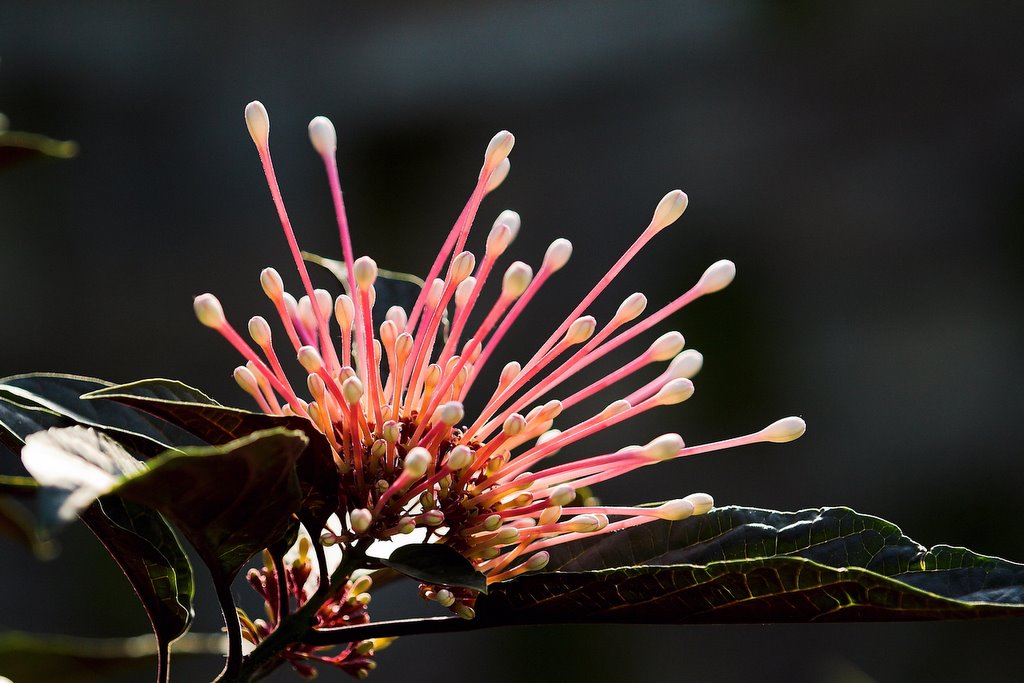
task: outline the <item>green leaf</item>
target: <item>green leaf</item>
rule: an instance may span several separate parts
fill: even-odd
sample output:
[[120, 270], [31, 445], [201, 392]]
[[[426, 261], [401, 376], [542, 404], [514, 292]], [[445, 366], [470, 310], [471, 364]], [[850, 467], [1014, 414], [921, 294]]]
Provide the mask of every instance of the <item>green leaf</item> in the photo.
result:
[[387, 567], [419, 581], [426, 583], [473, 589], [483, 593], [487, 592], [486, 577], [475, 569], [471, 563], [462, 554], [448, 546], [434, 543], [405, 544], [394, 550], [389, 558], [380, 562]]
[[202, 445], [192, 435], [171, 424], [125, 405], [110, 401], [83, 401], [82, 395], [110, 385], [110, 383], [93, 378], [51, 373], [34, 373], [0, 379], [0, 397], [7, 400], [8, 405], [19, 405], [30, 408], [41, 408], [75, 423], [100, 429], [133, 451], [148, 457], [180, 445]]
[[492, 585], [490, 594], [477, 602], [477, 615], [490, 623], [729, 623], [949, 619], [1024, 614], [1024, 565], [945, 546], [927, 549], [908, 538], [892, 523], [843, 508], [820, 508], [790, 513], [726, 506], [680, 522], [653, 522], [626, 530], [553, 547], [548, 570]]
[[[123, 638], [87, 638], [63, 636], [45, 636], [13, 631], [0, 633], [0, 675], [6, 676], [17, 683], [99, 683], [134, 672], [140, 673], [132, 680], [140, 680], [145, 669], [153, 669], [158, 651], [151, 635]], [[188, 634], [174, 644], [174, 656], [222, 656], [226, 649], [225, 638], [222, 634]]]
[[309, 447], [301, 454], [297, 463], [297, 472], [303, 493], [302, 517], [315, 531], [322, 528], [328, 517], [338, 509], [338, 475], [329, 442], [305, 417], [268, 415], [219, 405], [197, 390], [176, 381], [153, 379], [99, 389], [85, 396], [87, 400], [104, 398], [150, 413], [185, 430], [206, 442], [216, 445], [224, 444], [257, 431], [278, 428], [302, 431], [309, 441]]
[[194, 579], [191, 564], [178, 539], [159, 513], [135, 503], [112, 496], [104, 496], [82, 513], [81, 518], [97, 537], [122, 569], [143, 604], [159, 642], [169, 643], [186, 632], [193, 618]]
[[19, 453], [25, 436], [32, 433], [45, 430], [51, 427], [66, 427], [74, 423], [71, 419], [39, 406], [26, 405], [0, 397], [0, 442], [14, 453]]
[[224, 445], [188, 448], [181, 452], [170, 451], [149, 461], [147, 470], [124, 481], [110, 492], [160, 510], [179, 527], [214, 573], [215, 579], [229, 581], [252, 556], [284, 536], [291, 526], [291, 516], [299, 510], [301, 493], [295, 470], [296, 460], [309, 442], [302, 432], [276, 429], [253, 433]]

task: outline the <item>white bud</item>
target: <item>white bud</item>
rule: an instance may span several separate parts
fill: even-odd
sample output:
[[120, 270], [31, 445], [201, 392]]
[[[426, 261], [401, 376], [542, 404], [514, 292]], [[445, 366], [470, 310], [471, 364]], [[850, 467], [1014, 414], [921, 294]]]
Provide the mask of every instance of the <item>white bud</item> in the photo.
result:
[[508, 158], [505, 158], [496, 166], [485, 186], [485, 193], [491, 193], [502, 184], [509, 174], [510, 170], [510, 162]]
[[476, 286], [477, 280], [475, 277], [470, 276], [461, 282], [456, 289], [456, 292], [454, 297], [456, 308], [463, 308], [468, 301]]
[[299, 318], [303, 325], [310, 330], [316, 330], [318, 326], [316, 318], [314, 314], [311, 302], [309, 297], [304, 295], [298, 301], [298, 312]]
[[562, 507], [557, 505], [548, 507], [541, 511], [540, 515], [538, 517], [538, 521], [539, 525], [544, 525], [555, 524], [562, 515]]
[[358, 378], [353, 376], [345, 380], [342, 384], [341, 390], [344, 398], [351, 406], [359, 402], [363, 394], [363, 387], [362, 383]]
[[459, 284], [471, 275], [475, 266], [475, 256], [470, 252], [464, 251], [456, 255], [452, 262], [450, 273], [451, 281], [455, 284]]
[[734, 263], [728, 260], [720, 260], [709, 266], [699, 280], [695, 287], [703, 294], [708, 294], [716, 292], [728, 286], [733, 280], [736, 274], [736, 267]]
[[664, 334], [657, 339], [649, 348], [648, 353], [653, 361], [664, 361], [675, 357], [684, 347], [685, 341], [681, 333], [677, 331], [673, 331]]
[[517, 298], [522, 295], [532, 280], [533, 276], [532, 268], [528, 265], [520, 261], [516, 261], [509, 266], [504, 275], [502, 286], [502, 294], [507, 297], [512, 298]]
[[684, 499], [693, 505], [694, 510], [693, 515], [701, 515], [705, 514], [713, 508], [714, 504], [714, 500], [709, 494], [703, 493], [694, 493], [685, 497]]
[[489, 234], [486, 242], [485, 253], [489, 258], [496, 258], [502, 254], [508, 247], [511, 241], [511, 232], [507, 225], [499, 224], [493, 227]]
[[449, 453], [447, 459], [447, 464], [448, 468], [454, 471], [459, 471], [467, 467], [473, 462], [474, 456], [472, 450], [468, 447], [464, 445], [456, 445]]
[[252, 101], [245, 108], [244, 115], [247, 127], [252, 138], [257, 147], [261, 149], [266, 149], [268, 142], [270, 125], [268, 112], [262, 103], [258, 101]]
[[785, 443], [796, 439], [803, 435], [806, 430], [806, 424], [804, 420], [794, 416], [781, 419], [775, 422], [763, 429], [758, 433], [762, 440], [775, 443]]
[[255, 376], [251, 370], [244, 366], [239, 366], [233, 371], [233, 376], [237, 384], [245, 391], [250, 394], [254, 394], [258, 392], [258, 382]]
[[521, 217], [519, 213], [513, 210], [506, 209], [499, 214], [493, 225], [494, 229], [503, 224], [508, 227], [510, 234], [508, 241], [510, 243], [515, 240], [519, 232], [521, 225]]
[[432, 461], [432, 457], [427, 449], [420, 447], [415, 447], [407, 453], [403, 462], [403, 474], [414, 480], [423, 476]]
[[374, 260], [367, 256], [363, 256], [355, 260], [353, 267], [353, 275], [359, 290], [364, 291], [368, 290], [377, 278], [378, 271], [377, 266]]
[[442, 607], [451, 607], [455, 602], [455, 596], [447, 589], [439, 589], [435, 595], [435, 599]]
[[506, 418], [501, 429], [506, 437], [513, 437], [518, 435], [526, 428], [527, 421], [522, 414], [515, 413]]
[[332, 305], [332, 299], [330, 294], [327, 290], [321, 289], [315, 289], [314, 292], [316, 299], [317, 306], [321, 314], [325, 316], [329, 316]]
[[496, 544], [510, 544], [515, 542], [519, 539], [520, 533], [519, 529], [513, 526], [505, 526], [500, 528], [497, 532], [494, 540]]
[[550, 554], [546, 551], [540, 551], [529, 558], [524, 565], [526, 571], [537, 571], [543, 569], [548, 563], [550, 559]]
[[440, 406], [437, 410], [437, 416], [440, 421], [449, 426], [453, 426], [463, 419], [464, 415], [463, 403], [456, 401], [451, 401]]
[[313, 146], [320, 155], [326, 156], [335, 154], [337, 147], [337, 137], [335, 128], [332, 122], [327, 118], [323, 116], [317, 116], [312, 119], [309, 124], [308, 129], [310, 139]]
[[560, 238], [555, 240], [551, 243], [546, 251], [543, 261], [543, 266], [547, 268], [551, 273], [559, 270], [566, 265], [572, 254], [572, 245], [570, 241], [564, 238]]
[[689, 379], [683, 378], [678, 378], [669, 381], [658, 391], [655, 397], [660, 405], [673, 405], [684, 401], [691, 397], [694, 391], [694, 385]]
[[430, 308], [435, 308], [439, 305], [441, 297], [443, 293], [445, 284], [443, 280], [435, 278], [429, 286], [428, 292], [426, 300], [427, 304]]
[[[549, 429], [543, 433], [537, 438], [536, 443], [537, 446], [541, 446], [547, 443], [561, 435], [562, 431], [558, 429]], [[554, 455], [560, 451], [557, 450], [550, 454]]]
[[684, 441], [680, 435], [674, 433], [670, 433], [658, 437], [652, 440], [643, 447], [643, 452], [646, 457], [656, 460], [667, 460], [675, 457], [684, 446]]
[[404, 331], [408, 322], [408, 316], [405, 310], [400, 306], [396, 305], [390, 307], [385, 315], [385, 319], [394, 323], [400, 331]]
[[659, 231], [667, 227], [679, 219], [687, 207], [688, 201], [687, 195], [679, 189], [670, 192], [663, 197], [656, 208], [649, 228], [655, 231]]
[[272, 333], [268, 322], [261, 316], [253, 316], [248, 323], [248, 330], [251, 337], [258, 346], [263, 347], [271, 344], [272, 338]]
[[567, 530], [576, 533], [590, 533], [598, 530], [601, 526], [601, 522], [596, 515], [590, 514], [586, 514], [573, 517], [565, 523]]
[[365, 533], [369, 528], [372, 523], [373, 519], [371, 512], [367, 509], [359, 508], [352, 511], [349, 516], [352, 529], [355, 533], [360, 534]]
[[613, 319], [619, 323], [629, 322], [639, 316], [646, 308], [648, 301], [644, 294], [637, 292], [626, 298], [620, 305]]
[[388, 420], [383, 424], [382, 431], [382, 436], [387, 443], [392, 444], [396, 443], [399, 439], [401, 435], [401, 425], [398, 421]]
[[549, 496], [549, 503], [554, 506], [565, 506], [570, 504], [576, 499], [576, 491], [574, 487], [568, 484], [562, 484], [553, 488]]
[[593, 316], [581, 316], [570, 325], [565, 335], [564, 340], [566, 343], [572, 345], [582, 343], [592, 336], [596, 328], [596, 321]]
[[379, 330], [380, 334], [380, 340], [385, 347], [389, 349], [393, 347], [397, 334], [397, 327], [395, 323], [390, 320], [385, 320], [380, 326]]
[[507, 158], [513, 147], [515, 140], [513, 135], [507, 131], [503, 130], [496, 133], [489, 143], [485, 152], [484, 169], [494, 169], [503, 160]]
[[671, 500], [654, 509], [657, 517], [664, 520], [675, 521], [681, 520], [691, 516], [695, 513], [695, 506], [689, 500], [683, 499]]
[[261, 285], [266, 295], [273, 301], [277, 301], [284, 293], [284, 287], [282, 278], [276, 269], [269, 267], [261, 271], [260, 279]]
[[340, 327], [344, 330], [351, 329], [354, 319], [355, 313], [354, 304], [351, 298], [345, 294], [337, 296], [334, 307], [335, 315]]
[[432, 510], [418, 516], [418, 523], [428, 527], [435, 527], [441, 525], [444, 521], [445, 517], [442, 511], [436, 510]]
[[209, 293], [198, 295], [194, 300], [194, 312], [199, 321], [204, 325], [211, 328], [216, 329], [226, 325], [226, 319], [221, 305], [218, 299], [213, 295]]
[[685, 378], [689, 379], [696, 375], [701, 369], [703, 362], [703, 357], [701, 353], [694, 349], [689, 349], [681, 352], [672, 360], [665, 374], [671, 378]]
[[632, 407], [629, 401], [625, 399], [619, 399], [606, 406], [604, 410], [599, 415], [601, 419], [607, 419], [617, 415], [631, 408]]
[[497, 530], [501, 526], [502, 518], [499, 514], [493, 514], [484, 519], [482, 526], [485, 531], [492, 532]]
[[317, 373], [323, 366], [322, 358], [316, 348], [307, 345], [301, 347], [297, 353], [297, 359], [304, 369], [309, 373]]

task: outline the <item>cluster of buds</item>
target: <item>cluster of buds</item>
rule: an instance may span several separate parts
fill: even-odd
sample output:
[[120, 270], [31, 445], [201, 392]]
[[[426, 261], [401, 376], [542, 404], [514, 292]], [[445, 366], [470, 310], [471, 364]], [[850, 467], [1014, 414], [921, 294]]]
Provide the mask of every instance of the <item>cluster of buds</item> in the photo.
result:
[[[264, 552], [264, 567], [250, 569], [246, 577], [249, 583], [265, 601], [266, 619], [251, 619], [239, 610], [243, 638], [254, 646], [271, 634], [291, 609], [301, 608], [313, 595], [319, 586], [319, 572], [310, 553], [310, 539], [303, 534], [295, 547], [281, 560], [282, 575], [278, 574], [271, 555]], [[310, 679], [317, 675], [312, 662], [328, 664], [359, 678], [364, 678], [375, 668], [374, 653], [390, 644], [392, 639], [373, 639], [351, 642], [335, 653], [333, 647], [314, 646], [297, 643], [289, 646], [280, 655], [303, 677]], [[364, 624], [370, 620], [367, 611], [372, 583], [370, 576], [363, 576], [342, 586], [314, 614], [313, 623], [314, 628], [329, 628]]]
[[[520, 215], [508, 210], [499, 213], [485, 241], [482, 259], [465, 248], [482, 199], [507, 177], [514, 137], [503, 130], [487, 146], [476, 186], [434, 260], [412, 307], [374, 308], [379, 270], [372, 258], [354, 256], [336, 165], [336, 132], [328, 119], [316, 116], [309, 125], [309, 137], [325, 165], [340, 234], [347, 292], [336, 297], [313, 287], [279, 189], [269, 150], [269, 118], [262, 104], [253, 101], [244, 111], [304, 292], [298, 299], [287, 292], [279, 272], [268, 267], [259, 278], [284, 330], [285, 346], [303, 368], [309, 400], [300, 398], [280, 362], [269, 322], [258, 315], [248, 322], [251, 345], [229, 323], [218, 300], [209, 293], [195, 298], [198, 320], [219, 332], [248, 362], [234, 371], [237, 382], [266, 413], [305, 415], [329, 440], [342, 479], [339, 515], [345, 528], [328, 538], [339, 543], [357, 539], [387, 540], [419, 530], [425, 540], [446, 544], [464, 554], [492, 583], [545, 567], [551, 546], [659, 520], [678, 520], [708, 512], [714, 501], [700, 492], [652, 507], [601, 506], [578, 492], [593, 485], [660, 462], [756, 442], [789, 442], [806, 429], [801, 418], [788, 417], [746, 436], [689, 447], [677, 433], [562, 464], [550, 464], [560, 450], [653, 409], [686, 401], [695, 390], [691, 380], [704, 362], [700, 352], [685, 348], [680, 332], [665, 332], [629, 361], [583, 388], [567, 392], [559, 389], [588, 366], [645, 333], [699, 297], [724, 289], [735, 277], [735, 265], [725, 259], [712, 264], [686, 292], [650, 314], [644, 294], [629, 294], [603, 325], [586, 312], [644, 246], [683, 215], [688, 197], [679, 189], [666, 194], [635, 241], [525, 362], [510, 361], [501, 369], [496, 387], [475, 394], [476, 415], [466, 416], [466, 401], [503, 338], [544, 286], [569, 262], [573, 247], [567, 239], [553, 240], [537, 270], [518, 260], [505, 267], [497, 299], [484, 307], [482, 294], [499, 261], [521, 230]], [[655, 378], [620, 394], [595, 414], [567, 421], [564, 412], [657, 363], [665, 366]], [[465, 617], [472, 617], [473, 594], [441, 586], [424, 586], [423, 594]]]

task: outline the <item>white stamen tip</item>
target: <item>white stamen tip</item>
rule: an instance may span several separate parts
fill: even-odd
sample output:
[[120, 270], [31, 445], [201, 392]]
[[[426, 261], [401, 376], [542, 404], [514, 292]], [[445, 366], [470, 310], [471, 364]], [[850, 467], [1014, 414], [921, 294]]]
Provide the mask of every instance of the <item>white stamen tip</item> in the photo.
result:
[[514, 145], [515, 139], [512, 133], [503, 129], [493, 137], [487, 147], [485, 154], [485, 161], [484, 165], [485, 169], [494, 169], [500, 162], [508, 157]]
[[696, 288], [703, 294], [710, 294], [721, 290], [728, 286], [733, 280], [736, 274], [736, 267], [734, 263], [728, 260], [720, 260], [708, 267], [697, 283]]
[[562, 238], [558, 238], [550, 244], [544, 256], [543, 265], [551, 272], [557, 271], [564, 267], [569, 260], [572, 254], [572, 245], [569, 240]]
[[284, 287], [282, 278], [276, 269], [268, 267], [261, 272], [260, 278], [261, 286], [268, 297], [273, 301], [277, 301], [284, 293]]
[[530, 266], [520, 261], [516, 261], [509, 266], [504, 275], [502, 286], [502, 292], [506, 297], [517, 298], [522, 295], [532, 280], [533, 276], [533, 272]]
[[204, 325], [213, 329], [217, 329], [226, 324], [226, 319], [221, 305], [219, 301], [213, 294], [205, 293], [194, 298], [194, 311], [199, 321]]
[[682, 191], [677, 189], [670, 192], [663, 197], [656, 208], [651, 223], [651, 229], [659, 231], [670, 225], [680, 218], [687, 206], [688, 202], [688, 196]]
[[689, 517], [695, 513], [695, 505], [688, 500], [684, 499], [677, 499], [663, 504], [656, 509], [658, 517], [663, 520], [676, 521]]
[[643, 447], [644, 455], [655, 460], [666, 460], [675, 457], [684, 446], [684, 442], [680, 434], [670, 433], [655, 438]]
[[714, 502], [712, 496], [706, 493], [693, 493], [683, 498], [692, 504], [694, 509], [693, 515], [701, 515], [705, 514], [713, 508]]
[[567, 330], [564, 340], [567, 344], [578, 344], [584, 342], [592, 336], [596, 328], [596, 319], [592, 316], [582, 316], [574, 321]]
[[413, 479], [417, 479], [423, 476], [432, 460], [432, 457], [427, 449], [420, 447], [415, 447], [407, 453], [403, 462], [403, 473]]
[[378, 272], [377, 265], [374, 260], [367, 256], [363, 256], [355, 260], [353, 267], [353, 274], [358, 288], [362, 291], [367, 291], [377, 278]]
[[694, 385], [689, 379], [683, 378], [678, 378], [668, 382], [657, 392], [656, 397], [660, 405], [670, 405], [679, 403], [684, 401], [691, 397], [694, 391]]
[[505, 157], [495, 168], [487, 182], [485, 189], [486, 194], [492, 192], [498, 188], [505, 180], [509, 174], [511, 165], [509, 159]]
[[690, 379], [696, 375], [702, 367], [703, 361], [703, 357], [701, 353], [694, 349], [687, 349], [678, 354], [671, 362], [666, 372], [667, 376], [673, 379], [680, 378], [685, 378]]
[[806, 424], [804, 420], [798, 417], [793, 416], [778, 420], [759, 432], [762, 440], [777, 443], [785, 443], [796, 439], [803, 435], [806, 430]]
[[509, 242], [515, 241], [521, 226], [521, 217], [519, 213], [513, 210], [506, 209], [499, 214], [493, 225], [496, 227], [503, 224], [507, 226], [510, 232]]
[[300, 348], [297, 353], [297, 359], [304, 369], [309, 373], [317, 373], [323, 366], [322, 357], [316, 348], [307, 345]]
[[254, 142], [258, 148], [266, 148], [268, 143], [270, 123], [268, 113], [264, 105], [258, 101], [252, 101], [245, 108], [244, 114], [247, 127]]
[[679, 354], [685, 345], [685, 341], [683, 335], [677, 331], [672, 331], [662, 335], [650, 346], [648, 351], [653, 361], [665, 361], [673, 358]]
[[312, 144], [316, 151], [323, 156], [332, 155], [336, 152], [337, 146], [337, 137], [335, 128], [332, 122], [327, 118], [323, 116], [317, 116], [310, 121], [308, 128], [309, 136]]

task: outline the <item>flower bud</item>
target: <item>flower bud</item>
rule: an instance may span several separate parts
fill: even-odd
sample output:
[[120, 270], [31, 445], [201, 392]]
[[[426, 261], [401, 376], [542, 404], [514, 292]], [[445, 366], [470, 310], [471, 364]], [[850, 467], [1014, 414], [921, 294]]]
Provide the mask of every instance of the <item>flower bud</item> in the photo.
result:
[[194, 311], [199, 321], [204, 325], [213, 329], [217, 329], [227, 324], [225, 316], [221, 305], [218, 299], [212, 294], [207, 293], [197, 296], [194, 300]]
[[313, 146], [319, 154], [323, 156], [334, 155], [337, 148], [337, 136], [335, 128], [332, 122], [327, 118], [323, 116], [317, 116], [312, 119], [309, 124], [308, 129], [310, 139]]

